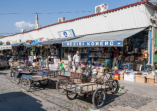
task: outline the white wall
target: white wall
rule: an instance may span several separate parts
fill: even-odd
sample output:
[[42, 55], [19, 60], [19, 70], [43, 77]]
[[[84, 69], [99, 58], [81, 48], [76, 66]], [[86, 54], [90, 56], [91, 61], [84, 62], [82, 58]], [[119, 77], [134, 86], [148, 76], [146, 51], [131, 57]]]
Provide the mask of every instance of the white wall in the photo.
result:
[[[43, 37], [51, 39], [58, 38], [59, 38], [58, 33], [56, 32], [71, 29], [73, 29], [76, 36], [80, 36], [85, 35], [99, 33], [116, 31], [130, 29], [145, 27], [147, 27], [151, 24], [148, 18], [151, 12], [152, 14], [152, 9], [145, 5], [146, 4], [143, 4], [139, 5], [122, 9], [116, 11], [94, 16], [73, 21], [52, 26], [44, 28], [44, 29], [37, 30], [30, 32], [22, 34], [22, 40], [31, 39], [37, 39]], [[13, 40], [16, 38], [12, 37], [10, 38]], [[4, 40], [5, 41], [6, 39], [7, 38], [3, 39], [2, 38], [2, 42]]]

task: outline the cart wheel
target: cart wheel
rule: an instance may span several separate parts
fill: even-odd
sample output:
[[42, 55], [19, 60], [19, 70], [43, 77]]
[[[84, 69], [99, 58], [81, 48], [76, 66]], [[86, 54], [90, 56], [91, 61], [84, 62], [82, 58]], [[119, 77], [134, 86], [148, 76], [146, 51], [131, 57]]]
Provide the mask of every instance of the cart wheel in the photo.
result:
[[74, 92], [70, 91], [66, 91], [66, 95], [69, 100], [73, 100], [77, 98], [78, 94]]
[[113, 80], [112, 83], [112, 91], [111, 89], [112, 94], [114, 94], [118, 92], [119, 88], [119, 84], [118, 80]]
[[31, 87], [31, 83], [29, 79], [25, 77], [21, 79], [20, 82], [21, 87], [27, 91], [29, 91]]
[[105, 103], [106, 98], [106, 94], [104, 90], [105, 89], [100, 88], [96, 90], [95, 91], [92, 98], [92, 102], [94, 105], [96, 109], [97, 107], [97, 109], [102, 107]]
[[42, 87], [46, 87], [48, 85], [49, 81], [50, 80], [42, 80], [44, 81], [39, 81], [39, 83]]
[[57, 91], [61, 94], [64, 95], [66, 94], [66, 84], [64, 80], [60, 81], [57, 81], [56, 86]]

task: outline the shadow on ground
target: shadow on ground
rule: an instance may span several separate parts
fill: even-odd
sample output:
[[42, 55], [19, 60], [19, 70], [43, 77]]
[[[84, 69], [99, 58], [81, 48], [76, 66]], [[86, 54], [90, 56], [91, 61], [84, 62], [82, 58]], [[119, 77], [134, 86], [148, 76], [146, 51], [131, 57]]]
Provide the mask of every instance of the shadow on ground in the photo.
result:
[[[103, 106], [107, 105], [115, 101], [115, 99], [120, 97], [121, 96], [122, 96], [127, 93], [128, 90], [127, 89], [124, 93], [110, 94], [106, 94], [106, 96], [105, 105]], [[93, 104], [92, 101], [92, 95], [87, 98], [82, 97], [84, 96], [79, 96], [77, 99], [87, 102], [91, 104]]]
[[0, 111], [44, 111], [46, 110], [42, 109], [42, 106], [41, 101], [38, 100], [22, 92], [14, 92], [10, 93], [0, 94]]

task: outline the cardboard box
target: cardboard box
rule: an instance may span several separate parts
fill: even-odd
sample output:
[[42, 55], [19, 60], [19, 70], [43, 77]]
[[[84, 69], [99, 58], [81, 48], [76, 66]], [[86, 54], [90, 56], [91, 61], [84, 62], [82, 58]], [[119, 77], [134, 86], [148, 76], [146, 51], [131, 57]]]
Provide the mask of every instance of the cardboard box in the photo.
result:
[[124, 74], [124, 80], [129, 81], [130, 81], [134, 82], [135, 80], [135, 75], [133, 74]]
[[102, 72], [98, 72], [98, 75], [104, 75], [104, 73]]
[[124, 80], [124, 75], [122, 73], [120, 76], [120, 80]]
[[136, 82], [142, 83], [146, 83], [146, 78], [142, 76], [136, 76]]
[[151, 74], [147, 74], [146, 77], [148, 79], [155, 79], [155, 75]]
[[150, 84], [154, 85], [155, 83], [155, 79], [147, 79], [147, 83]]

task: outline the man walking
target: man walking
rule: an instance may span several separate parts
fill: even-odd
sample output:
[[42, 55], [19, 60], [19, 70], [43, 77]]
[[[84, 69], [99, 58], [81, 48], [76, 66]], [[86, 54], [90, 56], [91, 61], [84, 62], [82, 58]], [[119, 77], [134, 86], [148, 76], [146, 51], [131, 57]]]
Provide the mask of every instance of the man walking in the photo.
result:
[[114, 47], [114, 51], [113, 49], [114, 55], [113, 64], [112, 68], [114, 68], [116, 64], [117, 65], [118, 65], [118, 61], [119, 51], [117, 47]]
[[81, 73], [81, 69], [80, 60], [81, 58], [79, 54], [79, 51], [77, 51], [75, 55], [73, 57], [73, 62], [75, 69], [74, 73], [75, 72], [76, 74], [76, 69], [80, 70], [79, 71], [79, 73]]
[[72, 65], [72, 51], [70, 51], [70, 53], [68, 55], [68, 71], [70, 72]]

